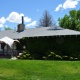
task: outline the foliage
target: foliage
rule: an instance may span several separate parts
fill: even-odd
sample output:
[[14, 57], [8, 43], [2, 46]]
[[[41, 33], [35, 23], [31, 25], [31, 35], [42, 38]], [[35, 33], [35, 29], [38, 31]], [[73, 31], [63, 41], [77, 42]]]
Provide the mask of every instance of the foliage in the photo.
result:
[[5, 30], [13, 30], [9, 27], [4, 27]]
[[[25, 45], [27, 50], [29, 50], [30, 54], [33, 56], [34, 59], [42, 59], [43, 55], [45, 55], [45, 52], [46, 52], [47, 41], [45, 40], [45, 38], [42, 39], [42, 38], [25, 38], [23, 39], [23, 42], [25, 42], [25, 44], [22, 44]], [[43, 44], [45, 44], [43, 45]], [[26, 44], [26, 45], [25, 44]]]
[[30, 55], [29, 51], [25, 50], [27, 51], [22, 51], [24, 52], [20, 55], [16, 57], [19, 59], [32, 59], [31, 55]]
[[50, 52], [49, 50], [47, 57], [48, 60], [61, 60], [62, 58], [62, 57], [54, 52]]
[[80, 10], [71, 10], [68, 15], [67, 13], [63, 18], [59, 18], [58, 20], [59, 22], [59, 26], [61, 26], [61, 27], [70, 29], [75, 30], [79, 30], [80, 32]]
[[45, 11], [44, 11], [43, 15], [39, 21], [39, 28], [40, 26], [43, 27], [50, 27], [56, 24], [54, 22], [53, 24], [53, 20], [52, 17], [47, 10]]
[[79, 48], [80, 44], [80, 36], [70, 36], [72, 37], [68, 36], [64, 36], [66, 37], [62, 36], [60, 37], [49, 37], [41, 38], [43, 37], [35, 38], [24, 38], [22, 43], [20, 44], [24, 43], [22, 44], [26, 46], [26, 50], [28, 50], [30, 55], [32, 56], [32, 59], [43, 60], [43, 59], [46, 60], [72, 60], [73, 57], [73, 60], [76, 60], [77, 57], [79, 61], [80, 59], [80, 46]]

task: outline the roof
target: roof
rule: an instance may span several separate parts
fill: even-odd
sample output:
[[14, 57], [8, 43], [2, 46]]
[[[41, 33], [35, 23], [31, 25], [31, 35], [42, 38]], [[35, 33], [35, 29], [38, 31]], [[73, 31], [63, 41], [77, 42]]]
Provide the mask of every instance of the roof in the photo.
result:
[[80, 35], [80, 32], [78, 31], [66, 29], [61, 28], [61, 27], [54, 26], [52, 27], [45, 27], [37, 28], [33, 28], [27, 29], [21, 32], [18, 32], [14, 30], [9, 30], [1, 31], [0, 34], [0, 39], [6, 36], [7, 36], [13, 39], [20, 39], [24, 37], [37, 37], [50, 36], [60, 36], [73, 35]]

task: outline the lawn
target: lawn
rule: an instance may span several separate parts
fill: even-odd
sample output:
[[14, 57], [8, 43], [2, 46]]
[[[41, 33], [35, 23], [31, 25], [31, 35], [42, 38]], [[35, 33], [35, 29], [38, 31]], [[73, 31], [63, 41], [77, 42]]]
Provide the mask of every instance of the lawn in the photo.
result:
[[80, 61], [48, 61], [44, 60], [46, 61], [36, 60], [8, 60], [0, 59], [0, 80], [79, 80], [80, 78]]

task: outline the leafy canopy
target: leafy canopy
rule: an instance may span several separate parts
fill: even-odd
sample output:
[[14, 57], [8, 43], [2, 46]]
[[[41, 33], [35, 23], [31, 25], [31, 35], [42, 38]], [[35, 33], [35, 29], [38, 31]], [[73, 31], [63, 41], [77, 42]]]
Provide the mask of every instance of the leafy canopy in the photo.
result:
[[64, 28], [73, 29], [71, 30], [76, 30], [80, 31], [80, 10], [72, 10], [68, 13], [70, 14], [65, 14], [63, 18], [59, 18], [58, 20], [59, 22], [59, 26], [63, 27]]

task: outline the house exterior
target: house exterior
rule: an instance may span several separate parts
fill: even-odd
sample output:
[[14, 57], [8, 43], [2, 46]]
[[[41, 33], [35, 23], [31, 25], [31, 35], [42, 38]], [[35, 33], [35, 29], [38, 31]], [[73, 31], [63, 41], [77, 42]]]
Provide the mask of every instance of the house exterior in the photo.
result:
[[[47, 27], [33, 28], [29, 29], [25, 29], [24, 21], [23, 20], [24, 20], [22, 16], [22, 23], [23, 24], [19, 24], [17, 27], [17, 30], [10, 30], [0, 31], [0, 39], [6, 36], [12, 39], [15, 39], [16, 41], [16, 39], [21, 41], [25, 36], [27, 39], [32, 39], [30, 40], [37, 39], [35, 40], [39, 39], [43, 38], [42, 39], [46, 38], [47, 40], [50, 38], [53, 40], [55, 38], [57, 43], [59, 43], [59, 44], [63, 42], [63, 40], [65, 40], [69, 38], [77, 39], [76, 40], [78, 39], [79, 41], [80, 33], [79, 31], [78, 31], [66, 29], [62, 28], [58, 26]], [[23, 47], [18, 50], [20, 50], [25, 46], [25, 42], [24, 41], [22, 46], [20, 47]], [[50, 41], [50, 40], [48, 41], [52, 42], [53, 45], [54, 41]], [[64, 37], [69, 37], [67, 38]], [[38, 46], [40, 46], [39, 44]], [[48, 43], [49, 45], [49, 42]], [[15, 49], [16, 51], [16, 48]]]

